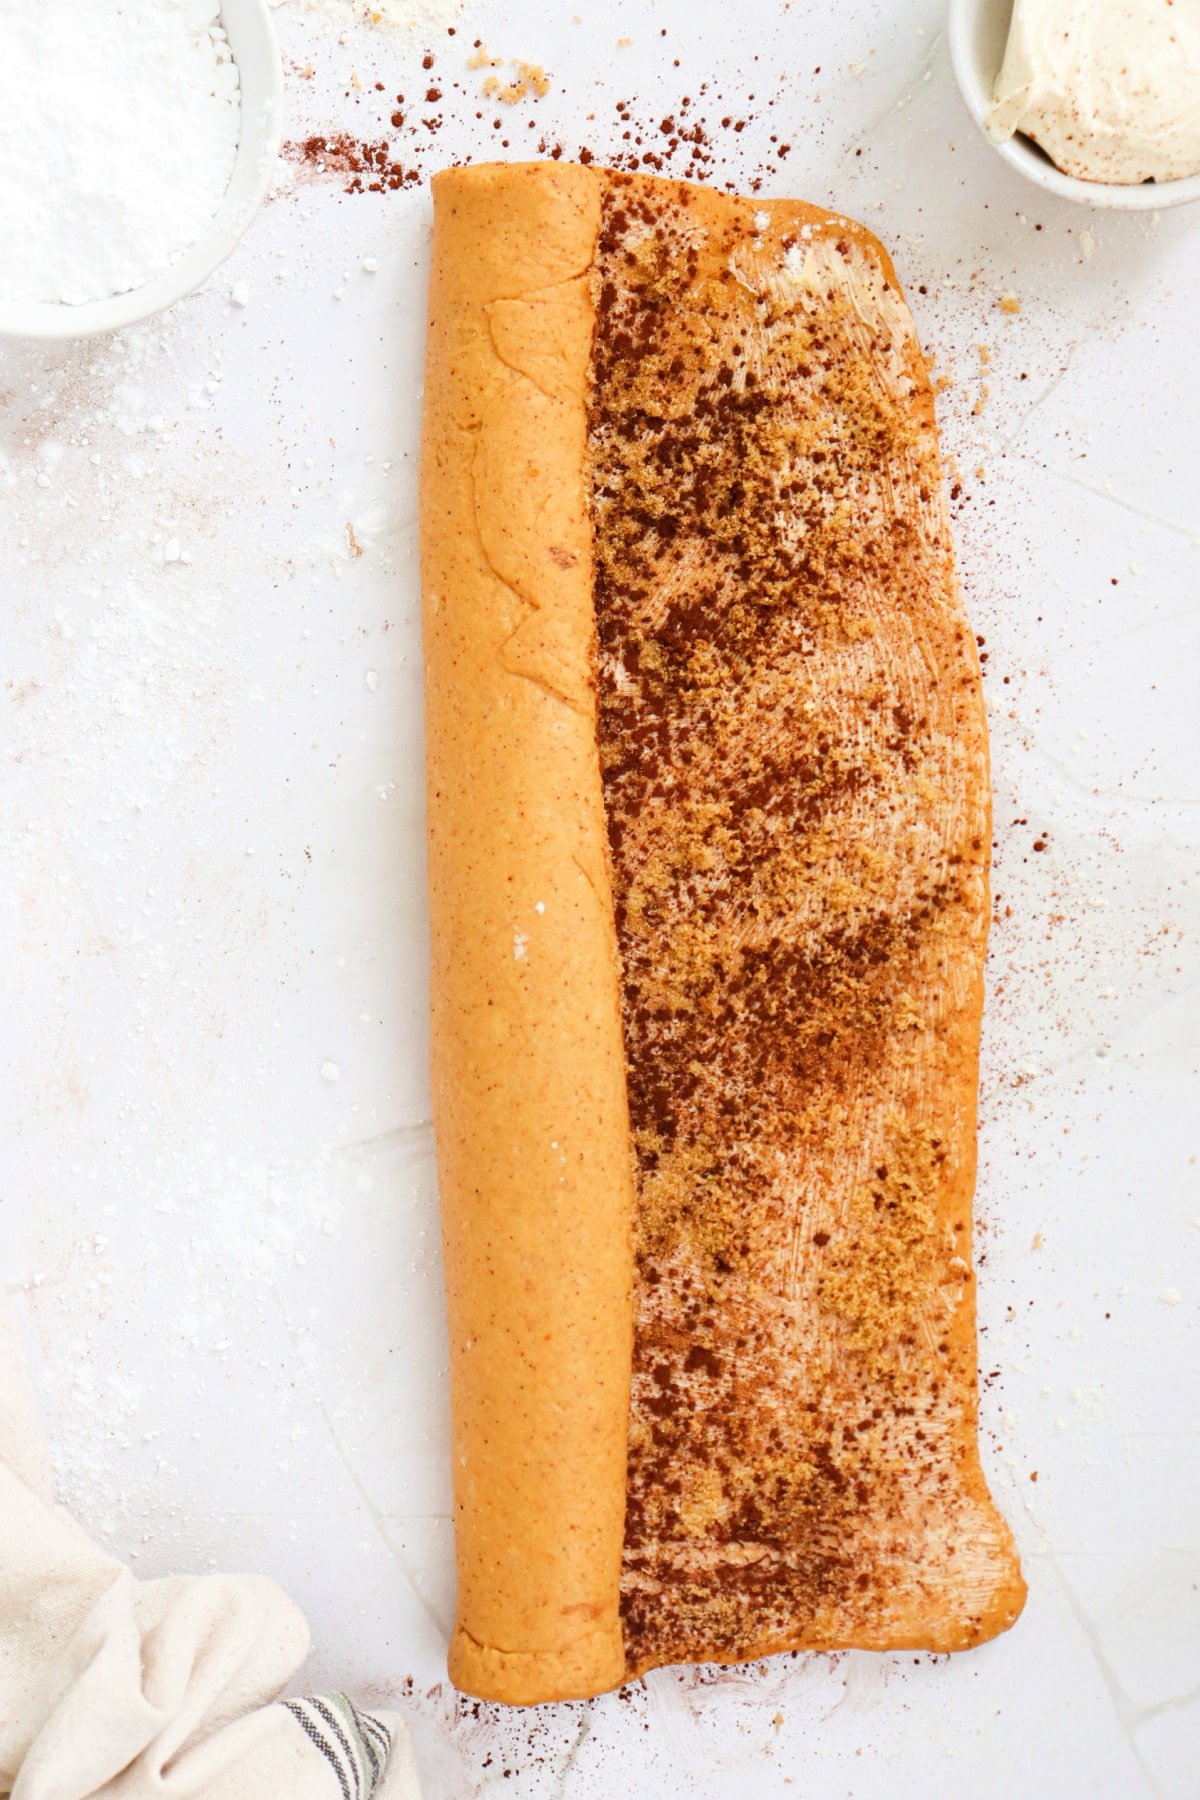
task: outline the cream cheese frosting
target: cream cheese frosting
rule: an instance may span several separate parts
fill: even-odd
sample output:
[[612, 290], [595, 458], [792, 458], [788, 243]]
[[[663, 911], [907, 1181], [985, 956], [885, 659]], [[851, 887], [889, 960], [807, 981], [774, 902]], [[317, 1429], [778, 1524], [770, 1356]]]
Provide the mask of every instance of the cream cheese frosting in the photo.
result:
[[1122, 184], [1172, 180], [1200, 172], [1200, 0], [1015, 0], [1006, 51], [988, 121], [990, 135], [999, 140], [1019, 131], [1035, 141], [1064, 173], [1086, 180]]

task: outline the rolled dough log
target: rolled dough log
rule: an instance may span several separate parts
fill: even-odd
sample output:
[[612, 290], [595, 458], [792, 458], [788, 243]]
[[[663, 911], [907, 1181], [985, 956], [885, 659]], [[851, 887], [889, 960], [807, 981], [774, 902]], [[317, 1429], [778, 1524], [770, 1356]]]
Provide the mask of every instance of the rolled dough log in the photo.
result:
[[954, 577], [928, 379], [887, 253], [860, 226], [800, 203], [742, 201], [688, 185], [552, 163], [456, 169], [437, 177], [422, 477], [435, 1109], [450, 1315], [459, 1604], [450, 1675], [467, 1692], [516, 1704], [596, 1692], [659, 1662], [745, 1659], [792, 1647], [969, 1647], [1012, 1623], [1025, 1594], [1011, 1537], [989, 1498], [978, 1460], [970, 1221], [990, 815], [979, 664]]
[[568, 167], [514, 180], [510, 171], [481, 169], [438, 178], [422, 466], [422, 549], [432, 967], [432, 1066], [451, 1344], [459, 1617], [449, 1655], [452, 1680], [468, 1692], [520, 1702], [587, 1694], [620, 1682], [625, 1668], [619, 1609], [630, 1376], [633, 1194], [616, 952], [597, 747], [585, 406], [593, 323], [589, 276], [599, 224], [599, 185], [584, 171]]

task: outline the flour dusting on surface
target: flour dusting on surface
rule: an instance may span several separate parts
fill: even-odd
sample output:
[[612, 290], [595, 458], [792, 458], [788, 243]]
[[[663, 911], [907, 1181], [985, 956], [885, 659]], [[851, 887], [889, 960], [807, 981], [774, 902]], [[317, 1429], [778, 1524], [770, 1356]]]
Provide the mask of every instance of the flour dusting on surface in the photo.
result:
[[339, 33], [361, 26], [398, 34], [435, 30], [450, 25], [463, 9], [464, 0], [270, 0], [274, 8], [289, 6], [313, 16], [318, 23]]

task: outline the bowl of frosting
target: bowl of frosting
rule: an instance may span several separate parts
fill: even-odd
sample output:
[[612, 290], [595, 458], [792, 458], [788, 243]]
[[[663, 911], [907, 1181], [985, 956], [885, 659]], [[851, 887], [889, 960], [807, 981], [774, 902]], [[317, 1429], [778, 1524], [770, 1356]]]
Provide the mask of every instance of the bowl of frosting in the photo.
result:
[[1043, 189], [1091, 206], [1150, 211], [1200, 199], [1200, 0], [951, 0], [948, 32], [956, 80], [972, 117], [999, 155]]
[[161, 311], [201, 284], [233, 250], [263, 201], [277, 164], [282, 121], [282, 65], [267, 0], [122, 0], [120, 7], [95, 0], [0, 0], [4, 46], [0, 71], [0, 336], [42, 339], [74, 338], [120, 328]]

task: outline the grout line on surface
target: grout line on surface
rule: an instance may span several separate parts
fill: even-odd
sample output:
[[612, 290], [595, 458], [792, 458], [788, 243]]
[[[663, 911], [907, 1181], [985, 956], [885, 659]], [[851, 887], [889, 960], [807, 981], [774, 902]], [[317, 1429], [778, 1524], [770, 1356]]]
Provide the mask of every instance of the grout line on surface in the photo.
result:
[[432, 1119], [424, 1119], [408, 1125], [399, 1125], [369, 1137], [338, 1147], [334, 1154], [340, 1158], [380, 1154], [392, 1149], [409, 1147], [418, 1144], [432, 1133]]
[[938, 65], [945, 34], [940, 28], [931, 40], [926, 54], [914, 72], [906, 78], [900, 88], [876, 116], [855, 132], [851, 141], [860, 143], [881, 127], [887, 119], [899, 109], [903, 103], [910, 103], [915, 97], [918, 89]]
[[1045, 1559], [1055, 1572], [1071, 1612], [1091, 1651], [1098, 1670], [1108, 1690], [1115, 1714], [1132, 1753], [1147, 1782], [1149, 1792], [1158, 1800], [1169, 1800], [1156, 1775], [1146, 1762], [1135, 1737], [1136, 1728], [1149, 1716], [1146, 1709], [1138, 1709], [1126, 1694], [1101, 1645], [1094, 1625], [1083, 1606], [1054, 1553], [1051, 1549]]
[[1069, 345], [1062, 368], [1041, 393], [1034, 399], [1009, 432], [999, 440], [1002, 455], [1012, 452], [1029, 422], [1066, 380], [1071, 371], [1080, 342], [1077, 340]]
[[[1036, 726], [1018, 711], [1014, 711], [1013, 721], [1021, 732], [1026, 733], [1032, 740], [1025, 753], [1041, 762], [1085, 803], [1099, 803], [1106, 809], [1122, 808], [1132, 814], [1169, 808], [1189, 812], [1200, 806], [1200, 796], [1139, 795], [1115, 788], [1089, 785], [1066, 763], [1038, 738]], [[1184, 847], [1191, 847], [1191, 839], [1177, 840]], [[1164, 827], [1165, 836], [1173, 835]], [[1000, 735], [992, 726], [993, 735]]]
[[[445, 1642], [449, 1639], [450, 1631], [422, 1590], [399, 1547], [395, 1544], [387, 1528], [387, 1520], [375, 1503], [341, 1440], [322, 1395], [314, 1385], [311, 1392], [312, 1401], [323, 1420], [332, 1443], [391, 1560], [404, 1577], [418, 1603]], [[289, 1318], [281, 1296], [276, 1292], [274, 1296], [290, 1341], [296, 1347]]]
[[1041, 461], [1035, 456], [1016, 450], [1015, 456], [1054, 478], [1108, 502], [1122, 510], [1173, 534], [1185, 537], [1190, 542], [1195, 542], [1197, 537], [1196, 527], [1190, 527], [1156, 513], [1105, 488], [1089, 482], [1066, 470]]
[[559, 1785], [554, 1800], [568, 1800], [569, 1782], [582, 1748], [592, 1732], [594, 1725], [594, 1707], [589, 1705], [581, 1722], [580, 1728], [570, 1748], [559, 1777]]

